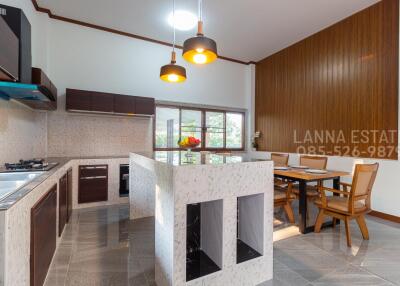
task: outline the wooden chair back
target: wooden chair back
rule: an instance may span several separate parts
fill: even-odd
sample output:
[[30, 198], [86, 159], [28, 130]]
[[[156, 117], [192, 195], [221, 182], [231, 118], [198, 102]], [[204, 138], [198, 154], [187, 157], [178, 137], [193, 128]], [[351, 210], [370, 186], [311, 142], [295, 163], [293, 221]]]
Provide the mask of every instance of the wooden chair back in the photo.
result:
[[289, 154], [273, 153], [271, 153], [271, 159], [274, 163], [274, 165], [279, 166], [288, 166]]
[[327, 157], [317, 156], [301, 156], [300, 159], [300, 165], [315, 169], [322, 169], [322, 170], [326, 169], [328, 159]]
[[356, 164], [355, 171], [353, 177], [351, 192], [350, 197], [350, 210], [354, 209], [354, 203], [361, 200], [364, 201], [366, 207], [370, 211], [370, 199], [372, 190], [375, 180], [379, 166], [379, 163], [373, 164]]

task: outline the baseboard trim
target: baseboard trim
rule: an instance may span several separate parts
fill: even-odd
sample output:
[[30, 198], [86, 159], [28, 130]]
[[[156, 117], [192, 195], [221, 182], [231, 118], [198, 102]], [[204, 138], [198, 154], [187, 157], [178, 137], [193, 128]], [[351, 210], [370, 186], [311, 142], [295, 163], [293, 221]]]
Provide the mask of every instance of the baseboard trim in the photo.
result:
[[376, 217], [393, 222], [398, 223], [400, 223], [400, 217], [384, 213], [376, 211], [372, 211], [368, 214], [375, 217]]

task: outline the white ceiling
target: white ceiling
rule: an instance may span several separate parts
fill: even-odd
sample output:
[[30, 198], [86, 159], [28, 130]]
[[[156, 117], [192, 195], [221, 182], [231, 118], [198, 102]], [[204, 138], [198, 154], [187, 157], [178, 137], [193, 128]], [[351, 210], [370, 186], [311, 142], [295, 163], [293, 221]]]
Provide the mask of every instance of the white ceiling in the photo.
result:
[[[203, 0], [203, 15], [205, 35], [217, 41], [219, 54], [228, 57], [244, 61], [258, 61], [274, 53], [379, 1], [380, 0]], [[167, 22], [167, 18], [172, 6], [172, 0], [37, 0], [41, 7], [50, 9], [54, 14], [103, 26], [168, 42], [172, 42], [172, 29]], [[185, 9], [197, 14], [197, 0], [176, 0], [176, 9]], [[195, 29], [187, 32], [177, 31], [177, 44], [181, 45], [185, 39], [195, 34]]]

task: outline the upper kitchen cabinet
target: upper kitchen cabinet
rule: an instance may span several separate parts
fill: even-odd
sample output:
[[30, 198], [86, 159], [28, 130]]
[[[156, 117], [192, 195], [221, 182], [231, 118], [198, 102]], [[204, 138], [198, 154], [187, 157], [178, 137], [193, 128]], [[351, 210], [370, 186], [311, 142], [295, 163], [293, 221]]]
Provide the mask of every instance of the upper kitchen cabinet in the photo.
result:
[[71, 111], [90, 111], [91, 109], [91, 94], [93, 94], [89, 91], [78, 90], [72, 89], [67, 89], [66, 92], [66, 110]]
[[155, 102], [154, 98], [139, 97], [107, 93], [99, 92], [87, 91], [72, 89], [66, 89], [66, 110], [72, 112], [91, 112], [96, 113], [100, 112], [115, 115], [121, 115], [125, 114], [127, 115], [150, 116], [154, 115], [155, 107]]
[[113, 112], [114, 99], [114, 95], [113, 94], [105, 93], [92, 92], [91, 99], [91, 111], [104, 112]]
[[154, 115], [155, 111], [155, 102], [154, 98], [136, 97], [136, 105], [135, 114], [150, 115]]
[[114, 98], [114, 111], [115, 113], [128, 114], [135, 114], [136, 112], [136, 102], [135, 97], [131, 96], [123, 95], [115, 95]]

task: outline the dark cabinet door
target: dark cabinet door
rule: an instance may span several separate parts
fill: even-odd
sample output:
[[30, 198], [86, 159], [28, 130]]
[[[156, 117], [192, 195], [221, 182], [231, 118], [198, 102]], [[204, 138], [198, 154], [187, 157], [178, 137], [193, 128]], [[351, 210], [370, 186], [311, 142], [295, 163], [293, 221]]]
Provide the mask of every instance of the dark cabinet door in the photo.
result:
[[30, 271], [30, 286], [43, 286], [50, 264], [56, 248], [56, 233], [57, 225], [56, 227], [57, 204], [57, 185], [54, 185], [50, 190], [31, 210], [31, 242]]
[[72, 197], [72, 192], [73, 188], [72, 183], [72, 169], [69, 169], [67, 172], [67, 222], [69, 222], [72, 214], [72, 208], [73, 204]]
[[78, 200], [78, 204], [104, 201], [108, 200], [108, 165], [99, 165], [85, 166], [81, 165], [83, 166], [79, 166], [79, 179]]
[[67, 193], [67, 174], [65, 174], [59, 181], [59, 236], [61, 236], [67, 221]]
[[77, 110], [90, 111], [91, 109], [91, 101], [92, 93], [89, 91], [78, 90], [72, 89], [67, 89], [66, 92], [66, 109], [69, 110]]
[[114, 96], [113, 94], [103, 93], [94, 92], [92, 93], [91, 102], [91, 111], [106, 112], [113, 112], [114, 104]]
[[135, 98], [134, 96], [120, 95], [115, 95], [114, 98], [114, 112], [117, 113], [131, 114], [135, 114]]
[[142, 115], [154, 115], [155, 111], [155, 102], [154, 98], [148, 98], [136, 97], [135, 103], [136, 101], [136, 107], [135, 114]]

